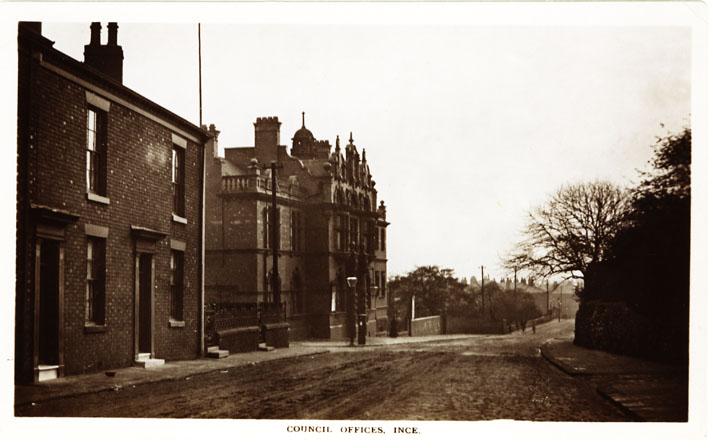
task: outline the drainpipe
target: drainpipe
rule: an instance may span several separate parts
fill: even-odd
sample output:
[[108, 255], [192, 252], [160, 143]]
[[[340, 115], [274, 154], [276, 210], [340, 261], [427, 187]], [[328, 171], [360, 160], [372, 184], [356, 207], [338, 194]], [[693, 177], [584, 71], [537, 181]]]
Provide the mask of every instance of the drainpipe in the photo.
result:
[[200, 275], [200, 355], [202, 358], [205, 354], [205, 218], [205, 203], [206, 193], [205, 189], [206, 177], [205, 148], [205, 140], [202, 145], [201, 156], [201, 199], [200, 208], [201, 224], [200, 247], [201, 252]]

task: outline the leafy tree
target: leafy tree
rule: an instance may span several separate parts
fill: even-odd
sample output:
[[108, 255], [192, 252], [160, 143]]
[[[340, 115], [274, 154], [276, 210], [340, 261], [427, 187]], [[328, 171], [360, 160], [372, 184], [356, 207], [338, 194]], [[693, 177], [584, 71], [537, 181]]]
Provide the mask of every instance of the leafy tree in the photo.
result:
[[566, 186], [557, 191], [544, 206], [537, 208], [530, 213], [523, 241], [518, 245], [515, 252], [505, 263], [505, 267], [525, 269], [542, 276], [556, 274], [565, 274], [571, 278], [583, 279], [586, 284], [592, 273], [604, 259], [604, 255], [624, 221], [626, 215], [628, 200], [626, 192], [612, 183], [599, 181]]
[[685, 129], [680, 133], [657, 139], [650, 171], [646, 172], [641, 183], [633, 192], [630, 210], [626, 217], [625, 225], [617, 235], [608, 253], [597, 282], [589, 287], [596, 290], [589, 292], [617, 300], [626, 301], [632, 308], [666, 326], [682, 338], [687, 337], [689, 302], [691, 197], [690, 173], [691, 155], [691, 129]]
[[468, 302], [466, 290], [466, 284], [453, 277], [452, 269], [444, 269], [437, 266], [421, 266], [404, 276], [397, 276], [390, 280], [389, 289], [395, 296], [400, 297], [404, 300], [410, 301], [412, 296], [416, 296], [416, 316], [436, 315], [444, 312], [447, 305], [457, 306]]
[[535, 303], [532, 295], [526, 292], [511, 290], [504, 291], [498, 290], [494, 298], [494, 304], [492, 313], [492, 317], [498, 320], [503, 319], [510, 323], [514, 323], [524, 331], [527, 321], [538, 317], [541, 315]]

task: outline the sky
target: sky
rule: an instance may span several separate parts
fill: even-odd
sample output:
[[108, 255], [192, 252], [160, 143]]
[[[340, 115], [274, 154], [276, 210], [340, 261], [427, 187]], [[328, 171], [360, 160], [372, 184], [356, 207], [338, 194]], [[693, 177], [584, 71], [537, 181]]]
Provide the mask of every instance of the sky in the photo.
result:
[[[219, 146], [252, 146], [255, 117], [277, 115], [282, 123], [281, 143], [290, 147], [292, 134], [301, 126], [301, 111], [306, 112], [306, 125], [318, 139], [345, 141], [351, 131], [358, 149], [365, 148], [380, 200], [387, 205], [389, 274], [403, 274], [422, 264], [453, 268], [459, 278], [479, 274], [481, 264], [489, 276], [503, 277], [502, 260], [521, 237], [528, 211], [541, 204], [563, 184], [605, 179], [629, 188], [638, 181], [638, 170], [646, 169], [656, 137], [678, 131], [691, 120], [691, 33], [684, 27], [525, 26], [305, 24], [231, 24], [206, 22], [202, 24], [203, 121], [220, 129]], [[119, 23], [118, 40], [124, 51], [124, 84], [194, 123], [198, 123], [198, 45], [196, 24]], [[83, 46], [89, 41], [89, 23], [43, 23], [43, 33], [62, 51], [82, 61]]]

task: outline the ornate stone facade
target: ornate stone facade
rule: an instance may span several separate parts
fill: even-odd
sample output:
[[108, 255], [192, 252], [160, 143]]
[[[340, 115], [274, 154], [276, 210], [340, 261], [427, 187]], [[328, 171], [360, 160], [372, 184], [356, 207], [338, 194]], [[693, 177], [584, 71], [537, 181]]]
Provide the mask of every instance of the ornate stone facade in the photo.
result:
[[244, 317], [263, 304], [273, 303], [273, 248], [271, 208], [272, 192], [271, 162], [276, 162], [277, 220], [278, 286], [280, 290], [280, 311], [290, 325], [290, 339], [319, 338], [341, 338], [347, 335], [347, 276], [359, 277], [356, 292], [368, 317], [368, 333], [375, 336], [377, 330], [377, 319], [386, 319], [386, 207], [377, 201], [377, 190], [364, 151], [360, 155], [351, 135], [348, 143], [342, 150], [338, 136], [333, 151], [329, 141], [316, 139], [304, 125], [294, 134], [290, 151], [280, 143], [280, 123], [276, 117], [257, 118], [255, 124], [255, 145], [251, 147], [226, 147], [224, 157], [218, 157], [217, 146], [218, 131], [212, 125], [208, 131], [213, 135], [212, 150], [207, 147], [206, 250], [206, 276], [207, 338], [211, 341], [217, 328], [244, 323]]

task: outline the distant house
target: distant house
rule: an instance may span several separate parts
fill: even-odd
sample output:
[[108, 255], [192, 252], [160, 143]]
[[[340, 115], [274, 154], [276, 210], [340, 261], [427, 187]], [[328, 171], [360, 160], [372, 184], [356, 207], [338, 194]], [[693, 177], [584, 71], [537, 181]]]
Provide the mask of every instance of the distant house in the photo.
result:
[[577, 282], [570, 280], [566, 280], [559, 284], [550, 294], [551, 306], [559, 307], [560, 311], [559, 317], [564, 318], [575, 318], [577, 312], [579, 308], [579, 298], [576, 293], [577, 287]]

